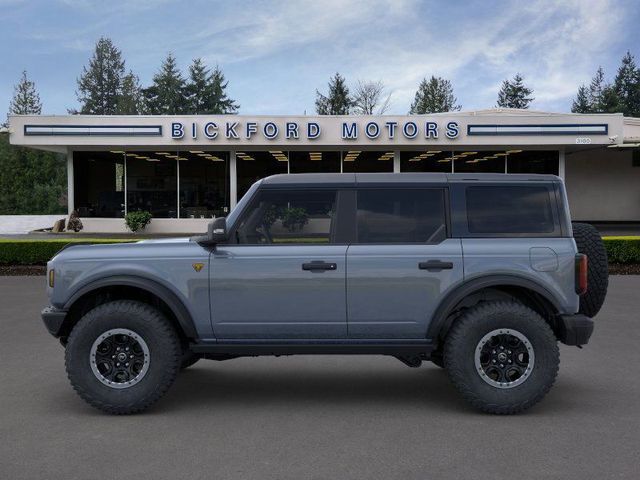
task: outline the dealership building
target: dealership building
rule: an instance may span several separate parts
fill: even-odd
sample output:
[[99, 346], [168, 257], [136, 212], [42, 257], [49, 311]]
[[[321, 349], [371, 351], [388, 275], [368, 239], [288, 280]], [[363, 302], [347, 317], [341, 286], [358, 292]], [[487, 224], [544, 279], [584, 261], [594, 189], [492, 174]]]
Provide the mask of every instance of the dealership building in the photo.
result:
[[65, 154], [68, 167], [68, 209], [78, 211], [87, 232], [125, 232], [123, 217], [128, 211], [147, 210], [154, 216], [147, 232], [202, 232], [211, 218], [226, 215], [255, 181], [268, 175], [319, 172], [371, 172], [532, 173], [556, 174], [565, 180], [573, 219], [591, 222], [640, 222], [640, 118], [626, 118], [619, 114], [563, 114], [506, 109], [403, 116], [246, 116], [242, 115], [154, 116], [10, 116], [10, 143]]

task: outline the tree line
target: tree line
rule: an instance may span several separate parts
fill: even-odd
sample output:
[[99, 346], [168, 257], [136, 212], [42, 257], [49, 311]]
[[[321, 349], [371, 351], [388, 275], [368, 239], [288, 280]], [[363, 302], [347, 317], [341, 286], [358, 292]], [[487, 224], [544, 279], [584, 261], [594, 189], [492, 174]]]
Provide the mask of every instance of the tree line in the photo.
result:
[[98, 40], [93, 55], [77, 81], [77, 90], [76, 94], [81, 106], [78, 110], [70, 110], [70, 113], [105, 115], [121, 114], [125, 115], [148, 114], [160, 115], [191, 114], [231, 114], [237, 112], [239, 105], [226, 94], [228, 84], [222, 71], [218, 65], [211, 70], [201, 58], [194, 59], [188, 69], [188, 73], [185, 77], [177, 66], [177, 61], [173, 54], [169, 53], [162, 63], [159, 70], [153, 77], [151, 85], [145, 87], [141, 86], [139, 79], [130, 69], [127, 73], [121, 52], [110, 39], [102, 37]]
[[[70, 113], [103, 115], [128, 114], [236, 114], [241, 106], [227, 95], [228, 83], [220, 67], [209, 68], [201, 58], [195, 58], [189, 66], [186, 75], [181, 72], [173, 55], [168, 54], [148, 86], [142, 86], [137, 75], [127, 68], [121, 51], [107, 38], [100, 38], [89, 61], [77, 79], [77, 96], [79, 108], [69, 110]], [[0, 214], [63, 213], [66, 209], [66, 160], [62, 155], [11, 146], [5, 132], [0, 137]], [[612, 81], [607, 80], [603, 68], [599, 66], [590, 82], [579, 87], [571, 108], [573, 113], [609, 113], [620, 112], [627, 116], [640, 117], [640, 71], [631, 52], [626, 52]], [[319, 115], [372, 114], [383, 114], [390, 108], [392, 96], [382, 81], [358, 81], [350, 89], [343, 75], [337, 73], [330, 78], [326, 94], [316, 90], [315, 107]], [[451, 80], [432, 75], [419, 83], [408, 114], [425, 114], [460, 110], [462, 106], [458, 103]], [[528, 109], [534, 100], [533, 89], [526, 84], [523, 76], [516, 72], [514, 77], [503, 81], [497, 95], [496, 107]], [[23, 71], [14, 91], [9, 107], [9, 114], [42, 114], [42, 103], [34, 82], [28, 78], [27, 72]]]

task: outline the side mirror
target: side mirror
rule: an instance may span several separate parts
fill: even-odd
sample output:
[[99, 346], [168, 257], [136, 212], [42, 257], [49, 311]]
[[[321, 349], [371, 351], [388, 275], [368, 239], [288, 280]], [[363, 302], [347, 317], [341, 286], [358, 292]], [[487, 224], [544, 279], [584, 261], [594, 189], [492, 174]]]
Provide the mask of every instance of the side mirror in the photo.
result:
[[225, 217], [220, 217], [209, 223], [208, 228], [208, 243], [215, 244], [221, 243], [225, 243], [228, 238], [227, 234], [226, 219]]

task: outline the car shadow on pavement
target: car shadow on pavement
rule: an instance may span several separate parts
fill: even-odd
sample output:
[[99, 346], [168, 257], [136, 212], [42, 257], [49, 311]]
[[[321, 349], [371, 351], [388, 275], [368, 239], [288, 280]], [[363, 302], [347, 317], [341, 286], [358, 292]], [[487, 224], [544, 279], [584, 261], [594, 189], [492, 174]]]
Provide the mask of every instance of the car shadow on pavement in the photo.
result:
[[208, 365], [199, 365], [181, 373], [168, 395], [155, 408], [163, 411], [189, 409], [215, 405], [217, 410], [259, 407], [266, 403], [288, 405], [294, 403], [299, 407], [311, 407], [333, 405], [401, 406], [405, 408], [432, 408], [460, 412], [469, 411], [469, 408], [449, 382], [443, 370], [430, 365], [416, 369], [402, 368], [380, 371], [369, 369], [362, 371], [352, 368], [345, 370], [306, 368], [291, 368], [275, 370], [240, 371], [217, 368], [210, 361]]

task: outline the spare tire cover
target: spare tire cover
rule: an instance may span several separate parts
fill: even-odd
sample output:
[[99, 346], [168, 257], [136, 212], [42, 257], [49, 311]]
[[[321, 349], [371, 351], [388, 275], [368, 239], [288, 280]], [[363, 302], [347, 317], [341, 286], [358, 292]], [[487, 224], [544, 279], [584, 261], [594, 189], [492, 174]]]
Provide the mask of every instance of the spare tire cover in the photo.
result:
[[587, 255], [588, 259], [588, 286], [587, 291], [584, 295], [580, 296], [580, 305], [579, 312], [589, 317], [593, 317], [600, 311], [605, 299], [608, 287], [608, 263], [607, 254], [601, 237], [596, 228], [589, 224], [581, 223], [573, 223], [573, 236], [577, 246], [578, 252]]

